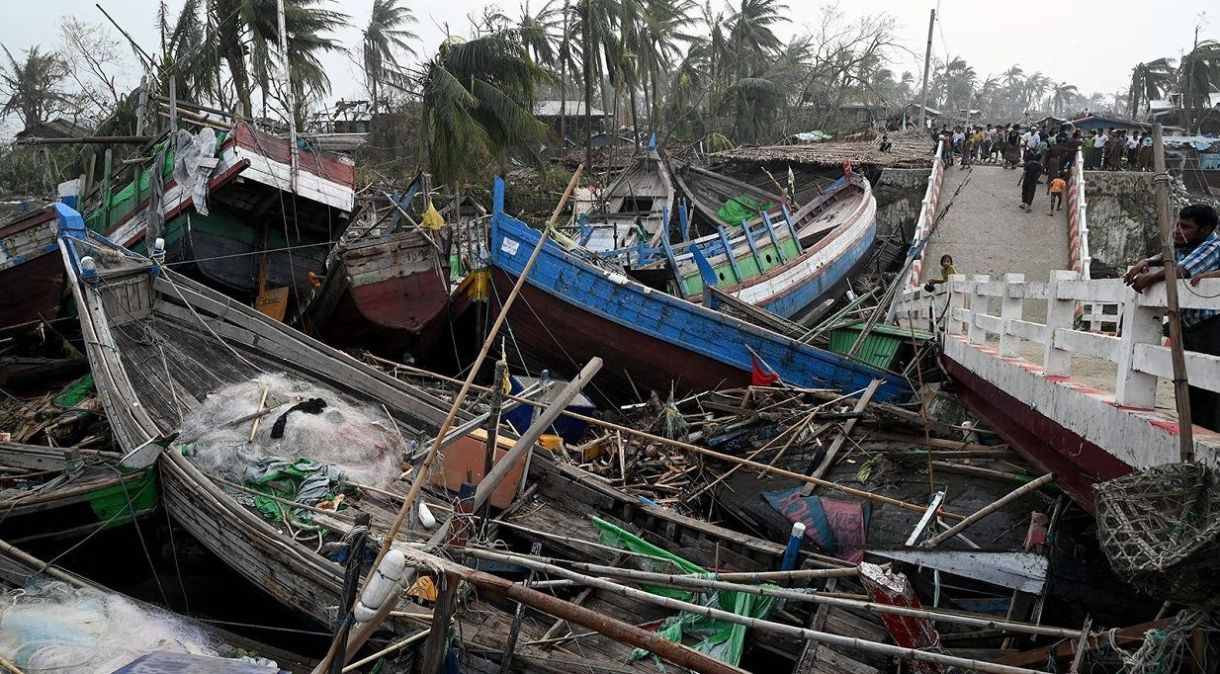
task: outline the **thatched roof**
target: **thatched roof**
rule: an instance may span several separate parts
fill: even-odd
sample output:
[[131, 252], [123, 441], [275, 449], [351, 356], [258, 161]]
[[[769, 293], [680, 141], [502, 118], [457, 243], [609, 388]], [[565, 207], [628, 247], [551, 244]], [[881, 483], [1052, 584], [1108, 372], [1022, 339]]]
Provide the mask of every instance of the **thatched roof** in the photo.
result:
[[933, 160], [933, 144], [928, 135], [917, 130], [889, 133], [889, 138], [893, 145], [891, 151], [883, 153], [879, 149], [880, 136], [870, 136], [866, 138], [836, 140], [806, 144], [765, 146], [746, 146], [712, 154], [712, 161], [743, 161], [780, 162], [800, 165], [833, 166], [841, 165], [845, 159], [850, 159], [854, 165], [869, 165], [900, 168], [930, 168]]

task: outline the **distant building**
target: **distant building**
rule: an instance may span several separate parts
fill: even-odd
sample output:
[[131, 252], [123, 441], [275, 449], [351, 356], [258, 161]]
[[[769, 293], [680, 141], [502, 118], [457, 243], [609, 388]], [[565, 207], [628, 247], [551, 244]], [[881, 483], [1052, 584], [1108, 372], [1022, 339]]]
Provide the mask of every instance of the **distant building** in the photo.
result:
[[[585, 105], [583, 101], [573, 100], [567, 100], [566, 104], [559, 100], [542, 100], [536, 102], [534, 108], [534, 116], [549, 127], [558, 137], [561, 126], [561, 108], [566, 121], [565, 125], [568, 137], [574, 137], [574, 134], [583, 134], [585, 119]], [[606, 130], [608, 114], [590, 105], [589, 112], [593, 129], [595, 133]]]
[[32, 138], [76, 138], [90, 135], [91, 129], [80, 125], [64, 117], [59, 117], [50, 121], [39, 122], [32, 126], [26, 128], [16, 134], [17, 139]]
[[1076, 128], [1086, 132], [1095, 129], [1112, 129], [1146, 131], [1150, 129], [1150, 125], [1137, 120], [1116, 115], [1103, 113], [1085, 113], [1084, 115], [1068, 120]]
[[[921, 104], [912, 102], [900, 109], [897, 114], [888, 117], [889, 127], [898, 129], [917, 126], [919, 122]], [[925, 114], [925, 118], [930, 127], [938, 124], [943, 116], [942, 111], [922, 105]]]

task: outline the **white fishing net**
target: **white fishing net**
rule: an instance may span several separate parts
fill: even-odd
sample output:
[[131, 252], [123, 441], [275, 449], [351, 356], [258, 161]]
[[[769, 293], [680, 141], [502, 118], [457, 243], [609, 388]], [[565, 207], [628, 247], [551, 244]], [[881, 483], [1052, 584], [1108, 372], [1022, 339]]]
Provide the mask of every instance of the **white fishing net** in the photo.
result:
[[155, 651], [217, 656], [216, 646], [206, 632], [167, 613], [141, 607], [125, 597], [96, 590], [75, 588], [63, 582], [49, 582], [0, 595], [0, 654], [26, 673], [51, 672], [58, 674], [94, 674], [114, 671], [142, 656]]
[[[273, 460], [293, 461], [303, 459], [335, 467], [347, 480], [384, 488], [400, 476], [405, 446], [393, 423], [382, 411], [355, 403], [333, 390], [290, 378], [282, 374], [264, 374], [248, 381], [227, 386], [212, 393], [183, 420], [177, 443], [189, 447], [185, 453], [206, 473], [237, 482], [258, 482]], [[235, 423], [258, 411], [265, 390], [267, 399], [262, 408], [274, 410], [261, 418], [252, 443], [250, 437], [253, 418]], [[282, 430], [282, 437], [273, 437], [277, 430]], [[302, 403], [305, 409], [292, 409]]]

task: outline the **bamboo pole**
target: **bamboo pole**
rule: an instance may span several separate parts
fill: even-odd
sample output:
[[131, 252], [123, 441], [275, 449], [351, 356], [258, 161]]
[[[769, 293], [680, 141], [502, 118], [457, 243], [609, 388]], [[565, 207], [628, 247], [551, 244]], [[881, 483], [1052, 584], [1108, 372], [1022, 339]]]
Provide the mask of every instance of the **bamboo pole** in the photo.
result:
[[[1067, 639], [1079, 638], [1083, 633], [1078, 630], [1034, 625], [1010, 620], [986, 618], [924, 609], [917, 609], [878, 603], [786, 588], [749, 585], [727, 582], [717, 575], [679, 574], [654, 573], [627, 568], [578, 562], [566, 562], [567, 566], [608, 577], [683, 588], [739, 592], [793, 601], [828, 605], [886, 615], [898, 615], [925, 618], [931, 620], [1020, 633]], [[478, 558], [514, 564], [560, 576], [580, 582], [580, 575], [552, 563], [553, 559], [483, 549], [467, 549], [468, 554]]]
[[1178, 434], [1180, 460], [1185, 463], [1194, 461], [1193, 433], [1186, 368], [1184, 356], [1183, 333], [1180, 317], [1177, 278], [1177, 263], [1174, 255], [1173, 232], [1170, 223], [1168, 185], [1169, 176], [1167, 172], [1163, 144], [1163, 129], [1158, 123], [1153, 125], [1155, 175], [1154, 182], [1158, 225], [1161, 241], [1165, 280], [1175, 400], [1179, 430]]
[[362, 659], [345, 666], [341, 671], [346, 674], [372, 662], [379, 658], [404, 648], [424, 638], [430, 634], [432, 628], [426, 628], [400, 641], [394, 643]]
[[[496, 337], [508, 315], [509, 310], [519, 295], [546, 242], [551, 228], [578, 181], [584, 166], [578, 166], [571, 179], [551, 220], [540, 233], [538, 241], [511, 291], [503, 303], [494, 323], [488, 332], [481, 349], [438, 432], [435, 440], [419, 468], [400, 509], [384, 538], [382, 546], [371, 568], [377, 569], [394, 542], [428, 476], [431, 467], [448, 433], [455, 421], [467, 394], [471, 389], [483, 363], [495, 342]], [[374, 620], [359, 627], [353, 634], [348, 647], [348, 655], [356, 652], [372, 634], [376, 627], [396, 602], [388, 601]], [[338, 655], [333, 648], [315, 669], [313, 674], [323, 674], [332, 659]], [[365, 578], [367, 584], [371, 574]]]
[[4, 540], [0, 540], [0, 551], [37, 573], [45, 574], [79, 588], [86, 588], [90, 585], [55, 566], [41, 560]]
[[0, 655], [0, 666], [6, 669], [12, 674], [26, 674], [13, 663]]
[[1026, 494], [1036, 490], [1052, 481], [1055, 477], [1053, 473], [1048, 473], [1025, 484], [1019, 486], [1011, 492], [962, 520], [952, 527], [928, 540], [921, 547], [932, 548], [954, 537], [980, 520]]
[[[881, 643], [763, 620], [654, 594], [601, 579], [569, 571], [553, 565], [518, 559], [516, 563], [552, 574], [567, 577], [594, 588], [667, 608], [741, 625], [761, 631], [883, 655], [955, 666], [990, 674], [1036, 674], [1033, 670]], [[405, 554], [417, 563], [440, 567], [446, 572], [463, 574], [477, 586], [497, 593], [504, 588], [508, 597], [530, 605], [529, 601], [518, 599], [524, 593], [532, 592], [510, 583], [509, 589], [503, 587], [504, 579], [468, 569], [448, 560], [408, 549]], [[666, 659], [699, 672], [714, 671], [740, 671], [735, 668], [711, 670], [670, 659], [668, 654], [674, 652], [668, 648], [663, 652], [648, 646], [639, 646], [648, 649]], [[607, 619], [603, 615], [594, 613], [599, 622]], [[727, 668], [725, 662], [713, 661], [718, 665]], [[544, 612], [551, 613], [545, 607], [535, 607]], [[665, 646], [672, 647], [674, 642], [664, 641]], [[586, 626], [602, 631], [595, 624]], [[547, 595], [541, 595], [548, 600], [555, 599]], [[570, 618], [570, 622], [584, 624]]]
[[[745, 466], [802, 482], [814, 484], [828, 490], [874, 502], [893, 506], [921, 513], [925, 512], [928, 506], [908, 503], [870, 492], [840, 485], [833, 482], [778, 468], [765, 464], [701, 447], [685, 442], [656, 435], [564, 409], [560, 414], [590, 424], [636, 437], [720, 460]], [[456, 380], [418, 368], [397, 364], [398, 369], [452, 383]], [[507, 393], [505, 398], [536, 406], [544, 406], [539, 402], [522, 399]], [[939, 515], [948, 519], [962, 520], [965, 516], [945, 511], [938, 511]], [[475, 385], [470, 388], [486, 391], [491, 389]], [[380, 360], [370, 355], [371, 359]]]

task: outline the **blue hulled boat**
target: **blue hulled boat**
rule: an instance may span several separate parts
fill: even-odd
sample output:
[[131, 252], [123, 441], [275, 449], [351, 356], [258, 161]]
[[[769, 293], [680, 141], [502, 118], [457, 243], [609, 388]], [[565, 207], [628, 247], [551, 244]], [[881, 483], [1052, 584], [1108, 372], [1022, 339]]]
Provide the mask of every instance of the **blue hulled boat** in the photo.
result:
[[[589, 357], [600, 356], [606, 361], [598, 391], [607, 394], [602, 385], [613, 379], [625, 389], [647, 387], [667, 394], [671, 386], [682, 392], [749, 385], [757, 364], [794, 386], [854, 391], [866, 387], [874, 378], [884, 381], [874, 399], [880, 401], [902, 398], [912, 390], [904, 377], [808, 345], [641, 284], [580, 247], [566, 248], [553, 241], [546, 242], [517, 302], [509, 309], [508, 332], [528, 358], [551, 367], [577, 369]], [[490, 261], [493, 272], [494, 298], [503, 298], [524, 267], [541, 233], [504, 212], [504, 182], [497, 178], [494, 190]]]

